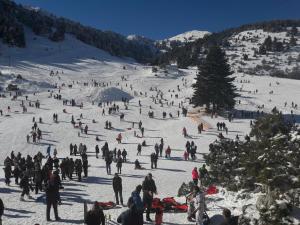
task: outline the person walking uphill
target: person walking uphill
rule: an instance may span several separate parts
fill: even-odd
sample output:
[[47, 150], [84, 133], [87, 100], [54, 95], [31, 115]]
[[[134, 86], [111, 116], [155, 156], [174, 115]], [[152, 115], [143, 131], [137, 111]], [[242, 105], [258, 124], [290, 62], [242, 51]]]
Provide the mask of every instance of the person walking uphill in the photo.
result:
[[95, 202], [92, 209], [88, 211], [84, 219], [85, 224], [90, 225], [105, 225], [105, 217], [103, 211], [100, 207], [98, 203], [99, 202]]
[[119, 196], [120, 198], [121, 205], [123, 205], [122, 188], [122, 179], [116, 172], [115, 175], [113, 179], [113, 188], [115, 195], [116, 200], [116, 204], [119, 205]]
[[157, 194], [157, 189], [155, 183], [156, 182], [152, 179], [152, 175], [150, 172], [145, 178], [142, 185], [143, 191], [143, 200], [144, 204], [146, 207], [146, 220], [151, 222], [152, 221], [150, 217], [150, 212], [152, 207], [153, 195], [156, 194]]

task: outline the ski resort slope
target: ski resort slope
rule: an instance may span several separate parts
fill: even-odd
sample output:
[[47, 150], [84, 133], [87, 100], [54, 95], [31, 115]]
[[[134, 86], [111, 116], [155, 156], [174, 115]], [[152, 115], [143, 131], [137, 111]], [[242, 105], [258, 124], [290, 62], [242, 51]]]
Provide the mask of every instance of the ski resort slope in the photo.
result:
[[[83, 224], [83, 204], [86, 200], [90, 208], [93, 201], [115, 201], [112, 186], [112, 175], [106, 175], [105, 164], [103, 158], [95, 159], [95, 144], [101, 148], [107, 140], [110, 149], [126, 149], [128, 153], [128, 162], [123, 164], [121, 177], [123, 181], [123, 195], [125, 203], [137, 185], [141, 184], [147, 174], [151, 172], [156, 183], [159, 197], [176, 196], [180, 185], [191, 180], [191, 172], [194, 167], [200, 167], [204, 162], [203, 155], [208, 153], [208, 145], [216, 139], [219, 132], [216, 128], [216, 122], [226, 122], [229, 132], [225, 137], [233, 138], [237, 135], [242, 137], [250, 131], [249, 119], [236, 119], [230, 123], [222, 117], [212, 118], [207, 115], [197, 116], [197, 109], [193, 109], [187, 102], [192, 93], [191, 85], [196, 75], [196, 69], [180, 70], [170, 69], [166, 75], [163, 71], [152, 73], [152, 68], [137, 64], [128, 59], [115, 58], [102, 51], [85, 45], [69, 36], [63, 44], [48, 42], [46, 38], [32, 36], [28, 38], [37, 38], [25, 49], [5, 49], [0, 58], [0, 69], [4, 74], [4, 78], [0, 80], [1, 87], [5, 88], [8, 83], [15, 81], [15, 77], [10, 74], [21, 74], [26, 81], [28, 99], [33, 102], [39, 100], [41, 104], [40, 110], [30, 106], [27, 113], [23, 113], [20, 105], [22, 100], [28, 105], [24, 95], [13, 101], [9, 95], [5, 98], [0, 98], [0, 108], [5, 113], [0, 118], [0, 165], [11, 152], [34, 155], [40, 150], [45, 156], [48, 145], [52, 149], [57, 148], [59, 158], [69, 157], [69, 145], [82, 143], [88, 146], [89, 176], [81, 182], [67, 180], [62, 183], [65, 189], [61, 191], [62, 204], [59, 209], [60, 222], [46, 222], [45, 193], [32, 194], [33, 199], [20, 200], [21, 190], [12, 180], [11, 186], [6, 186], [3, 179], [4, 173], [0, 169], [0, 194], [6, 208], [2, 224], [14, 225], [21, 224], [31, 225], [36, 223], [43, 224]], [[238, 99], [242, 102], [236, 106], [238, 110], [256, 111], [264, 103], [264, 111], [268, 112], [275, 106], [286, 113], [290, 113], [292, 101], [299, 105], [300, 81], [235, 74], [237, 78], [235, 83], [241, 95]], [[237, 199], [238, 194], [229, 192], [221, 188], [217, 195], [207, 196], [208, 215], [212, 218], [212, 224], [217, 225], [223, 207], [229, 207], [235, 215], [241, 214], [243, 206], [250, 204], [249, 212], [256, 215], [255, 201], [259, 194], [250, 194], [250, 199]], [[172, 150], [171, 159], [159, 158], [157, 169], [150, 169], [150, 155], [154, 150], [155, 143], [159, 143], [161, 137], [165, 140], [164, 151], [169, 145]], [[44, 122], [39, 125], [44, 137], [39, 144], [26, 143], [26, 136], [31, 130], [33, 116], [37, 121], [41, 117]], [[125, 114], [124, 121], [120, 121], [118, 113], [109, 115], [105, 106], [106, 115], [102, 115], [102, 109], [96, 104], [106, 101], [113, 101], [120, 106], [120, 112]], [[186, 220], [186, 214], [178, 213], [164, 213], [164, 224], [194, 224]], [[194, 141], [198, 147], [196, 161], [184, 161], [183, 157], [186, 141]], [[50, 97], [49, 90], [58, 95], [59, 89], [51, 88], [56, 85], [60, 87], [60, 93], [63, 99], [75, 99], [78, 104], [83, 103], [83, 108], [64, 106], [62, 102]], [[78, 136], [79, 130], [74, 128], [70, 122], [72, 114], [77, 122], [81, 113], [83, 117], [82, 122], [90, 127], [88, 133]], [[163, 98], [169, 102], [174, 101], [174, 105], [155, 104], [150, 96], [157, 96], [155, 89], [163, 91]], [[177, 117], [178, 105], [181, 101], [191, 112], [188, 117]], [[127, 208], [118, 207], [104, 212], [115, 221], [119, 214]], [[138, 144], [145, 140], [148, 146], [142, 148], [142, 156], [136, 156]], [[143, 139], [136, 125], [141, 120], [145, 129], [145, 135]], [[134, 162], [138, 158], [145, 170], [134, 170]], [[205, 132], [198, 134], [197, 129], [199, 121], [204, 122]], [[127, 111], [120, 99], [125, 97], [131, 99]], [[107, 83], [107, 87], [92, 87], [92, 81]], [[162, 111], [173, 114], [173, 118], [162, 119]], [[107, 120], [112, 122], [113, 130], [103, 129]], [[116, 138], [120, 132], [123, 137], [122, 143], [118, 145]], [[183, 138], [182, 127], [186, 127], [189, 137]], [[58, 123], [53, 122], [52, 117], [54, 113], [58, 113]], [[149, 119], [148, 110], [154, 110], [154, 119]], [[116, 165], [112, 163], [112, 174], [116, 173]], [[300, 114], [299, 109], [293, 111], [296, 115]], [[50, 70], [54, 70], [54, 75], [50, 76]], [[139, 100], [142, 105], [140, 114]], [[138, 137], [133, 137], [136, 130]], [[49, 85], [38, 85], [43, 82]], [[126, 81], [122, 81], [122, 77], [126, 77]], [[289, 104], [284, 107], [285, 100]], [[179, 84], [180, 92], [176, 91]], [[89, 86], [83, 86], [84, 81]], [[96, 142], [96, 136], [101, 140]], [[9, 56], [10, 63], [6, 64]], [[134, 129], [131, 123], [135, 122]], [[177, 199], [184, 202], [186, 199]], [[22, 82], [18, 85], [22, 88]], [[6, 110], [9, 105], [10, 111]]]

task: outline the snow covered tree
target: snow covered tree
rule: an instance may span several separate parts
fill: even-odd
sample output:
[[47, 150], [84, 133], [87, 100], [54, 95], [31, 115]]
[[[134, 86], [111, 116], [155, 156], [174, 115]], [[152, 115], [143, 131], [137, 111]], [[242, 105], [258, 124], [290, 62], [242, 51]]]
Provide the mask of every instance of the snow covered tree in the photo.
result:
[[235, 78], [230, 76], [233, 74], [227, 61], [225, 54], [219, 46], [214, 46], [210, 48], [206, 58], [203, 63], [198, 66], [199, 72], [196, 78], [196, 82], [193, 86], [194, 90], [194, 94], [192, 98], [192, 101], [195, 106], [201, 106], [205, 105], [207, 110], [211, 110], [211, 106], [213, 111], [224, 109], [232, 109], [235, 104], [235, 97], [237, 97], [236, 90], [235, 86], [232, 83]]
[[204, 157], [210, 169], [210, 177], [214, 183], [220, 184], [234, 191], [244, 189], [248, 191], [259, 190], [262, 194], [256, 202], [256, 206], [260, 213], [260, 224], [272, 224], [277, 225], [290, 224], [292, 223], [283, 223], [291, 213], [292, 206], [299, 207], [299, 202], [294, 200], [296, 197], [300, 187], [300, 177], [299, 173], [300, 163], [300, 154], [299, 150], [300, 144], [300, 129], [292, 125], [292, 123], [281, 115], [275, 108], [272, 113], [258, 118], [254, 125], [250, 134], [253, 137], [248, 141], [241, 141], [225, 139], [212, 143], [209, 147], [210, 153]]

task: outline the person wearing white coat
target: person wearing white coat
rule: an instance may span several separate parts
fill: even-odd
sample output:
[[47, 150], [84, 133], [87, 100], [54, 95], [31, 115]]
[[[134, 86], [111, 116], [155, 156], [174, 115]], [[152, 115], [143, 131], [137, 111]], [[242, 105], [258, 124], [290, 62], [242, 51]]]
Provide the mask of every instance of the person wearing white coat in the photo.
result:
[[196, 225], [203, 225], [203, 216], [205, 209], [205, 196], [203, 192], [202, 192], [198, 186], [195, 186], [194, 189], [194, 196], [195, 196], [191, 201], [194, 205], [195, 208], [196, 220], [195, 219]]

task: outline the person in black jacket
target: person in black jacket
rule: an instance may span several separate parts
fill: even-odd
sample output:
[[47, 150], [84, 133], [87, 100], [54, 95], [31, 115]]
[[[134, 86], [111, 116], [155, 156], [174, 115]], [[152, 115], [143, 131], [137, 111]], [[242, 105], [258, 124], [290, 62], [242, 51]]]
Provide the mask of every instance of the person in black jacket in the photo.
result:
[[123, 225], [139, 225], [139, 221], [138, 220], [139, 216], [133, 201], [133, 199], [131, 196], [128, 200], [128, 201], [127, 205], [129, 209], [128, 209], [122, 213], [121, 213], [117, 219], [117, 222], [122, 224]]
[[113, 188], [115, 195], [116, 200], [116, 204], [119, 205], [119, 196], [120, 198], [121, 204], [123, 205], [122, 188], [122, 178], [117, 175], [119, 174], [115, 173], [115, 175], [113, 179]]
[[57, 209], [59, 198], [59, 183], [57, 179], [54, 174], [52, 175], [51, 175], [48, 183], [46, 189], [46, 204], [47, 202], [46, 217], [47, 221], [51, 221], [50, 216], [50, 212], [51, 206], [53, 207], [56, 221], [57, 220], [61, 220], [60, 219], [58, 215], [58, 207]]
[[2, 200], [0, 197], [0, 225], [2, 225], [2, 217], [4, 213], [4, 205]]
[[105, 217], [103, 211], [100, 207], [98, 203], [99, 202], [95, 202], [93, 206], [92, 210], [88, 211], [85, 217], [84, 222], [88, 225], [105, 225]]
[[152, 221], [150, 218], [150, 212], [152, 207], [153, 195], [156, 194], [157, 194], [157, 189], [155, 183], [156, 182], [152, 179], [152, 175], [150, 172], [146, 177], [144, 181], [143, 182], [142, 186], [143, 192], [143, 200], [144, 204], [146, 207], [146, 220], [151, 222]]
[[23, 201], [24, 200], [24, 196], [27, 195], [29, 199], [30, 197], [31, 199], [30, 192], [30, 188], [31, 190], [33, 189], [29, 181], [29, 178], [27, 174], [25, 174], [21, 180], [20, 183], [20, 187], [22, 188], [21, 199], [19, 200]]

